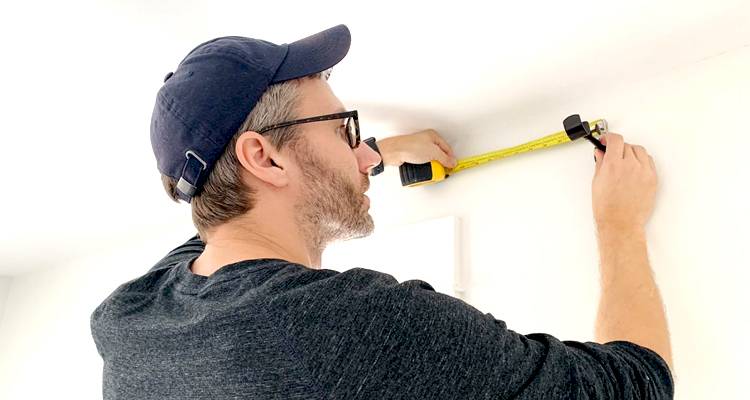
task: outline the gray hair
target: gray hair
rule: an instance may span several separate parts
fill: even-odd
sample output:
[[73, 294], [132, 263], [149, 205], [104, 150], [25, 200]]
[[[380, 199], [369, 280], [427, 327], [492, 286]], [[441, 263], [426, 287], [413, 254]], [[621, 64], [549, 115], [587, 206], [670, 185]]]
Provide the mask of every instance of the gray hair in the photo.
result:
[[[297, 111], [299, 100], [299, 85], [303, 79], [328, 79], [331, 69], [300, 78], [286, 81], [269, 86], [246, 118], [242, 125], [229, 142], [224, 151], [217, 161], [204, 184], [191, 201], [192, 219], [200, 238], [205, 242], [209, 232], [216, 227], [252, 210], [255, 205], [257, 190], [244, 184], [241, 178], [240, 170], [241, 166], [234, 151], [238, 137], [246, 131], [256, 131], [266, 126], [298, 118]], [[278, 151], [286, 145], [293, 149], [299, 137], [296, 133], [297, 125], [271, 130], [264, 135]], [[173, 201], [180, 203], [175, 192], [177, 180], [162, 174], [162, 183], [167, 193]]]

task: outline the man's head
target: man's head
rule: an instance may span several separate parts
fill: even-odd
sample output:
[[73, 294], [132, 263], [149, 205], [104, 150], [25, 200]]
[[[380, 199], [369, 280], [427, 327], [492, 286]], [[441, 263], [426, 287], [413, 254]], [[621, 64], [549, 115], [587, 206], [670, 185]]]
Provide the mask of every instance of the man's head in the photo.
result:
[[[369, 186], [368, 171], [380, 162], [380, 156], [365, 144], [352, 149], [346, 138], [341, 119], [298, 124], [257, 133], [263, 128], [277, 123], [344, 111], [344, 107], [326, 82], [331, 69], [326, 70], [272, 84], [267, 87], [227, 144], [191, 200], [193, 222], [204, 241], [210, 240], [211, 232], [221, 225], [251, 217], [254, 221], [273, 220], [274, 215], [258, 215], [257, 209], [292, 213], [303, 232], [323, 248], [328, 241], [368, 235], [374, 227], [368, 212], [369, 202], [363, 194]], [[171, 198], [178, 202], [178, 181], [173, 175], [161, 173], [164, 186]]]
[[[293, 178], [291, 187], [298, 187], [291, 195], [295, 200], [295, 214], [298, 224], [314, 239], [316, 248], [323, 248], [328, 241], [361, 237], [370, 234], [374, 227], [369, 211], [369, 200], [364, 194], [369, 188], [368, 176], [371, 169], [380, 163], [380, 156], [368, 146], [362, 143], [352, 149], [342, 119], [331, 120], [302, 124], [298, 128], [300, 137], [291, 152], [294, 162], [290, 163]], [[346, 110], [333, 92], [325, 79], [303, 79], [299, 87], [300, 96], [299, 109], [301, 118], [342, 112]]]

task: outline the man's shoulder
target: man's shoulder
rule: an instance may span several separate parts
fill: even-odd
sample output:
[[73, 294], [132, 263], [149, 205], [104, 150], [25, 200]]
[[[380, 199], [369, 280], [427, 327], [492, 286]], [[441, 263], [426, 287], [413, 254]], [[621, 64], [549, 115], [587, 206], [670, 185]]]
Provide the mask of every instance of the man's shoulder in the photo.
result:
[[112, 291], [97, 307], [91, 315], [92, 325], [103, 321], [116, 318], [122, 312], [129, 312], [128, 309], [141, 302], [146, 301], [170, 278], [172, 269], [180, 263], [196, 257], [201, 254], [205, 246], [196, 233], [182, 244], [169, 251], [145, 273], [121, 284]]
[[342, 271], [338, 271], [330, 269], [316, 269], [303, 268], [295, 270], [290, 270], [284, 279], [298, 280], [308, 284], [301, 286], [312, 291], [319, 289], [334, 296], [340, 296], [350, 293], [365, 293], [411, 287], [420, 287], [424, 289], [434, 290], [428, 283], [420, 280], [408, 280], [400, 283], [390, 274], [366, 268], [356, 267]]
[[169, 251], [165, 256], [149, 269], [149, 273], [158, 270], [170, 268], [182, 261], [185, 261], [198, 256], [205, 250], [205, 243], [200, 239], [198, 234], [195, 234], [184, 243]]
[[370, 269], [356, 267], [340, 272], [328, 269], [315, 270], [304, 268], [287, 270], [287, 273], [278, 275], [278, 284], [286, 290], [272, 290], [274, 295], [270, 305], [293, 319], [296, 311], [305, 310], [304, 314], [310, 315], [320, 313], [326, 314], [328, 310], [335, 309], [339, 311], [348, 310], [348, 312], [388, 312], [405, 307], [410, 298], [431, 294], [437, 294], [429, 283], [417, 279], [400, 282], [390, 274]]
[[153, 269], [142, 275], [121, 284], [116, 288], [95, 308], [90, 317], [90, 321], [92, 328], [102, 328], [108, 326], [123, 316], [130, 315], [150, 301], [157, 288], [162, 285], [164, 280], [168, 278], [171, 268], [162, 268], [160, 269]]

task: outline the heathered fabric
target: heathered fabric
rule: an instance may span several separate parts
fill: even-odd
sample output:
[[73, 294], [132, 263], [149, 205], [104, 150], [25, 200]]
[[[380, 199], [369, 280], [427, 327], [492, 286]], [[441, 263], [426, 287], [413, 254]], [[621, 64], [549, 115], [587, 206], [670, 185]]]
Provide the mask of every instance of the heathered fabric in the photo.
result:
[[623, 340], [607, 343], [561, 341], [546, 333], [518, 334], [488, 313], [483, 313], [463, 301], [435, 291], [426, 281], [414, 280], [399, 282], [390, 275], [358, 267], [342, 272], [325, 269], [315, 270], [279, 259], [246, 260], [225, 266], [207, 278], [190, 272], [190, 264], [205, 248], [197, 235], [167, 254], [147, 273], [118, 287], [91, 315], [91, 330], [97, 349], [103, 360], [103, 399], [673, 399], [673, 379], [665, 362], [654, 351]]

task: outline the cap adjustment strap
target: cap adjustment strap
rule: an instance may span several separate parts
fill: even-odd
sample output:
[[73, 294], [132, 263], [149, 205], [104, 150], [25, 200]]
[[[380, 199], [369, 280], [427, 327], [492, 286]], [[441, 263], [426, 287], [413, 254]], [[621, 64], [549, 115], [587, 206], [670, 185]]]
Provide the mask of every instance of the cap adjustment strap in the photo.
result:
[[177, 185], [177, 194], [179, 198], [188, 203], [190, 203], [192, 198], [197, 190], [197, 185], [201, 172], [206, 169], [206, 162], [193, 151], [189, 150], [184, 154], [187, 160], [184, 165], [180, 178]]

